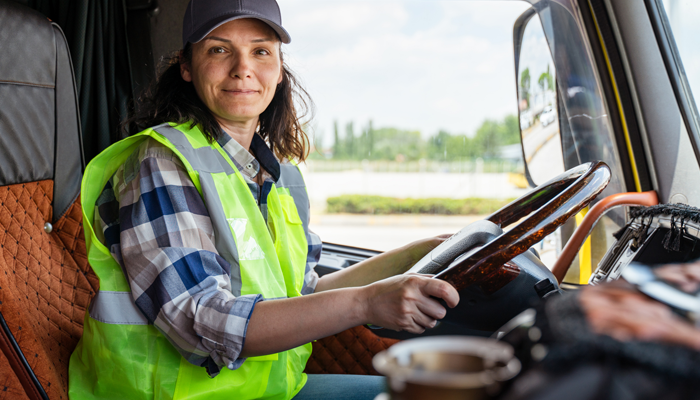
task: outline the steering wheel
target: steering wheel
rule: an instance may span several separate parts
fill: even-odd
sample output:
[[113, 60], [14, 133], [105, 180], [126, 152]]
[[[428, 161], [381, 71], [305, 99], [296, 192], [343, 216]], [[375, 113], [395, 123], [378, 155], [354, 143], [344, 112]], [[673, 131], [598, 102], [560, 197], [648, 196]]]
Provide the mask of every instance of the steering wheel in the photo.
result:
[[[405, 273], [434, 274], [434, 279], [442, 279], [453, 285], [460, 293], [460, 304], [454, 309], [448, 311], [446, 320], [482, 330], [495, 330], [508, 320], [530, 306], [532, 296], [543, 295], [558, 289], [558, 283], [552, 274], [529, 249], [587, 206], [609, 183], [611, 176], [610, 168], [602, 160], [577, 166], [546, 182], [486, 218], [469, 225], [433, 250]], [[483, 315], [482, 322], [471, 323], [475, 315]], [[507, 233], [501, 229], [516, 223]]]

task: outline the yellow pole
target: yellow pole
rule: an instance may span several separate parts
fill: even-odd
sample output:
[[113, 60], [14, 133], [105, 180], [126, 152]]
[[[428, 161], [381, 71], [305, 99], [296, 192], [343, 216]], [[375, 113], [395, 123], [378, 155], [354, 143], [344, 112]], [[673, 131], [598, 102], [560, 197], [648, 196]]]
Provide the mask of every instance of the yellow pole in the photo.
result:
[[[583, 285], [588, 284], [591, 274], [591, 236], [589, 235], [579, 251], [579, 284]], [[577, 227], [580, 225], [589, 209], [590, 208], [586, 207], [580, 212], [575, 216]]]

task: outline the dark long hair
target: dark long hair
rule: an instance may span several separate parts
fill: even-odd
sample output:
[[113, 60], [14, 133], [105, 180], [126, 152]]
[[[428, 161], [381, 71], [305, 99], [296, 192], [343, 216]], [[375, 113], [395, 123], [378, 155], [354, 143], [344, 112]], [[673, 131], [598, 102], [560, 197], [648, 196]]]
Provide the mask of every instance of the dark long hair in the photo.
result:
[[[192, 122], [192, 127], [199, 125], [210, 143], [216, 140], [224, 133], [215, 118], [197, 94], [193, 84], [182, 79], [180, 69], [180, 62], [192, 62], [192, 47], [189, 42], [184, 49], [162, 60], [160, 68], [161, 72], [157, 78], [135, 103], [134, 110], [121, 124], [122, 136], [128, 136], [153, 126], [168, 122], [181, 123]], [[277, 87], [272, 101], [259, 117], [259, 133], [279, 159], [291, 158], [303, 162], [309, 154], [309, 139], [303, 127], [311, 118], [313, 111], [313, 103], [309, 95], [283, 61], [283, 79]]]

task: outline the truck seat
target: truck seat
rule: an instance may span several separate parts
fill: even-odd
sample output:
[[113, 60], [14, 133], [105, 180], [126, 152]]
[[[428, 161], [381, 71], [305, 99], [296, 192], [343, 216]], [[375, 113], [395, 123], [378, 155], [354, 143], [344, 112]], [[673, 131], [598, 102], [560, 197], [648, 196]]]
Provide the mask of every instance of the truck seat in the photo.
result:
[[0, 366], [0, 398], [36, 398], [67, 399], [68, 360], [81, 335], [85, 310], [98, 288], [98, 280], [88, 265], [82, 227], [82, 216], [79, 194], [83, 168], [80, 127], [72, 68], [67, 45], [61, 29], [39, 13], [16, 3], [0, 0], [0, 126], [0, 317], [0, 347], [2, 351]]

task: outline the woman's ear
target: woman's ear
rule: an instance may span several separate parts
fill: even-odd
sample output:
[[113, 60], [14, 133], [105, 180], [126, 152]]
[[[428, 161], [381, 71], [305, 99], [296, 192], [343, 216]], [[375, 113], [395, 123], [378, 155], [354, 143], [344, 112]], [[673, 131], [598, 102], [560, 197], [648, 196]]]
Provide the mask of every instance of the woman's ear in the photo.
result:
[[278, 85], [283, 81], [284, 75], [285, 72], [283, 67], [281, 67], [280, 72], [280, 74], [278, 80]]
[[179, 58], [180, 71], [182, 79], [187, 82], [192, 82], [191, 68], [191, 64], [190, 63], [185, 61], [183, 56], [182, 51], [181, 51], [178, 58]]

